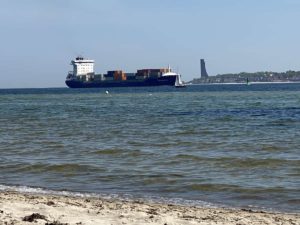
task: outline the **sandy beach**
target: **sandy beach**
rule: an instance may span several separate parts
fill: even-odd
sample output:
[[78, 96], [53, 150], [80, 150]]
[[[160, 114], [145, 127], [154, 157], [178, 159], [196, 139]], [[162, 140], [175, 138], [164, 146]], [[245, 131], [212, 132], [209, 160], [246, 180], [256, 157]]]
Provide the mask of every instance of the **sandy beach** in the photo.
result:
[[255, 224], [259, 225], [266, 224], [276, 224], [280, 225], [291, 224], [293, 225], [300, 224], [300, 214], [277, 213], [251, 210], [252, 209], [235, 209], [213, 208], [206, 208], [165, 204], [158, 204], [135, 201], [113, 200], [108, 200], [96, 198], [90, 198], [63, 196], [32, 194], [26, 194], [15, 192], [0, 192], [0, 225], [32, 224], [45, 225], [60, 225], [64, 224], [77, 225], [88, 224], [113, 225], [134, 224], [138, 225], [142, 224], [165, 225], [203, 224], [204, 225], [212, 224], [243, 225]]

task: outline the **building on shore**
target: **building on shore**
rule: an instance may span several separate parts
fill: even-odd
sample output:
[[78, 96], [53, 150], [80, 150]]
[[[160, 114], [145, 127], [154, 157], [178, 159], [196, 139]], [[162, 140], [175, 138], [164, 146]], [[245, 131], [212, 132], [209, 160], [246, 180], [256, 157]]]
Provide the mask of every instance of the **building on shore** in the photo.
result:
[[201, 76], [201, 78], [205, 78], [204, 79], [208, 78], [208, 73], [207, 73], [204, 59], [201, 59], [200, 62]]

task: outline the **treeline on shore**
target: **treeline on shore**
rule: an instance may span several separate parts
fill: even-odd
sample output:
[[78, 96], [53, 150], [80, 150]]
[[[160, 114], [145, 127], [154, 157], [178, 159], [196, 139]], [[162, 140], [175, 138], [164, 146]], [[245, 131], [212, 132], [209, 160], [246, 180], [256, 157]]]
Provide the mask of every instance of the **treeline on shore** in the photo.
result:
[[191, 84], [208, 83], [243, 83], [247, 82], [247, 80], [250, 82], [299, 82], [300, 80], [300, 71], [293, 71], [289, 70], [291, 71], [281, 72], [257, 72], [253, 73], [243, 72], [235, 74], [233, 73], [223, 74], [219, 74], [215, 76], [210, 76], [207, 78], [196, 78], [189, 82], [187, 82]]

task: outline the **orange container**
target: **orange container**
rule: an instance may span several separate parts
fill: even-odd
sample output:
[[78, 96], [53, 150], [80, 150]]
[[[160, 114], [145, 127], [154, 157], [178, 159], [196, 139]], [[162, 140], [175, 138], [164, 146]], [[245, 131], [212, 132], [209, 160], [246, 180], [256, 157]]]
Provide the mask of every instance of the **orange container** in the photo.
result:
[[121, 71], [115, 71], [114, 74], [114, 80], [126, 80], [126, 74]]
[[124, 73], [122, 73], [122, 80], [127, 80], [126, 74]]

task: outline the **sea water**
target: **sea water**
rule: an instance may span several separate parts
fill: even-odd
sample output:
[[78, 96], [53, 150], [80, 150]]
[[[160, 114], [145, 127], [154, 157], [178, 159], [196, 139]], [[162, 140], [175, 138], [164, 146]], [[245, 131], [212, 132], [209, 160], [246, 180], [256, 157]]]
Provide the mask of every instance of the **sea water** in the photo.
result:
[[144, 199], [196, 205], [219, 205], [229, 207], [248, 207], [291, 212], [300, 211], [300, 84], [253, 84], [249, 85], [195, 85], [180, 89], [169, 87], [92, 89], [79, 89], [75, 90], [64, 88], [42, 89], [0, 89], [0, 190], [12, 189], [22, 191], [59, 192]]

